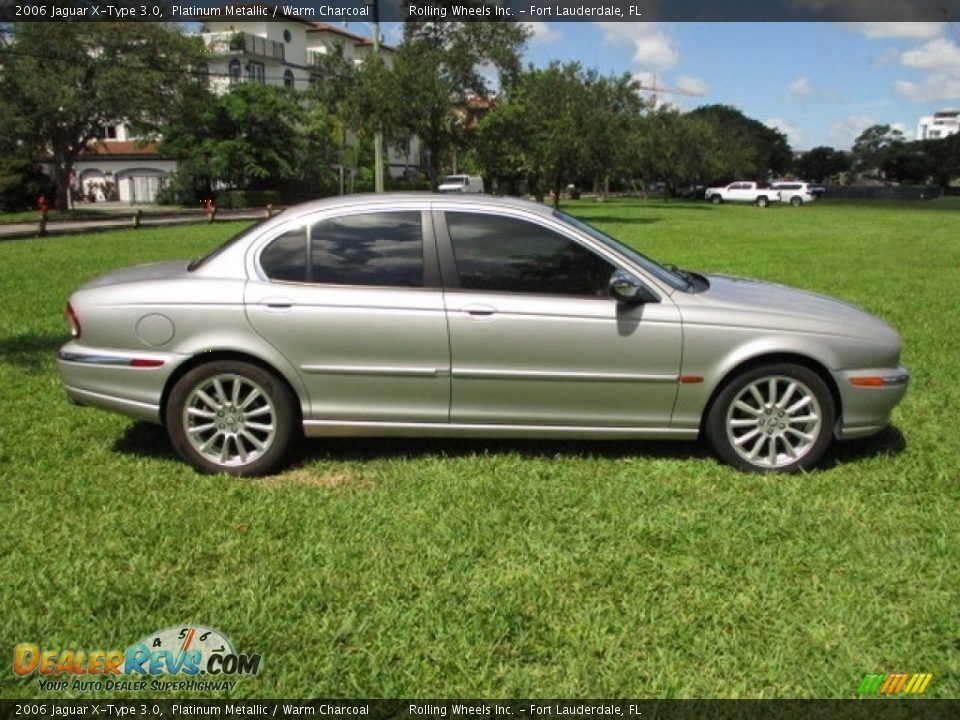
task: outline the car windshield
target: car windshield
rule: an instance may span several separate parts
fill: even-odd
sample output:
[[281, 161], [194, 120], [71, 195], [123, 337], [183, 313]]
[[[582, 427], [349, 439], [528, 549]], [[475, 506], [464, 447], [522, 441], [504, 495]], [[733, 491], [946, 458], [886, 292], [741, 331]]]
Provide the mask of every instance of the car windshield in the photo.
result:
[[241, 239], [251, 232], [255, 230], [268, 221], [274, 218], [284, 210], [282, 210], [249, 226], [241, 230], [222, 244], [206, 255], [192, 261], [188, 266], [188, 271], [193, 271], [203, 266], [221, 253], [233, 244]]
[[466, 184], [466, 176], [449, 176], [444, 179], [444, 184], [459, 184], [461, 185]]
[[664, 267], [641, 253], [625, 245], [587, 224], [573, 217], [559, 211], [554, 211], [554, 216], [564, 222], [586, 233], [603, 244], [628, 258], [669, 286], [678, 290], [684, 290], [688, 288], [689, 282], [681, 276]]

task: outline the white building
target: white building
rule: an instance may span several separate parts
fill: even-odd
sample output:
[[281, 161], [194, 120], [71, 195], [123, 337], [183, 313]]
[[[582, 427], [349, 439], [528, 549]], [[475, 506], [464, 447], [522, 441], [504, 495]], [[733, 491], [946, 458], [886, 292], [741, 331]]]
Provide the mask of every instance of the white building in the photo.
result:
[[[206, 76], [211, 89], [219, 93], [227, 92], [233, 84], [249, 82], [289, 87], [305, 91], [314, 80], [320, 58], [326, 54], [340, 51], [349, 62], [360, 63], [372, 50], [372, 40], [326, 23], [316, 23], [278, 15], [270, 21], [246, 21], [209, 19], [204, 22], [201, 36], [208, 50], [208, 59], [197, 68], [199, 73]], [[73, 186], [81, 192], [81, 201], [117, 200], [132, 203], [154, 203], [160, 190], [177, 167], [176, 160], [158, 155], [156, 144], [137, 143], [122, 122], [102, 128], [100, 136], [76, 161]], [[420, 166], [419, 141], [413, 137], [401, 151], [395, 147], [385, 148], [385, 165], [391, 177], [399, 177]], [[381, 43], [380, 52], [388, 66], [397, 49]]]
[[80, 191], [82, 201], [94, 201], [117, 200], [133, 204], [148, 204], [156, 201], [157, 193], [177, 167], [176, 160], [158, 155], [156, 144], [144, 144], [136, 142], [129, 136], [125, 123], [102, 126], [99, 139], [88, 146], [87, 151], [81, 154], [74, 165], [74, 180], [72, 185]]
[[[326, 23], [317, 23], [284, 16], [279, 13], [269, 21], [243, 21], [216, 19], [205, 19], [201, 36], [209, 52], [209, 58], [198, 70], [208, 76], [209, 86], [217, 92], [226, 92], [231, 85], [247, 82], [284, 86], [304, 91], [314, 80], [323, 55], [340, 52], [346, 60], [358, 64], [373, 50], [371, 39]], [[419, 143], [414, 137], [401, 152], [395, 147], [385, 148], [385, 165], [391, 177], [400, 177], [407, 171], [420, 165]], [[379, 53], [389, 67], [396, 51], [393, 46], [381, 43]]]
[[917, 128], [916, 140], [940, 139], [960, 132], [960, 111], [955, 110], [935, 112], [933, 115], [920, 118]]

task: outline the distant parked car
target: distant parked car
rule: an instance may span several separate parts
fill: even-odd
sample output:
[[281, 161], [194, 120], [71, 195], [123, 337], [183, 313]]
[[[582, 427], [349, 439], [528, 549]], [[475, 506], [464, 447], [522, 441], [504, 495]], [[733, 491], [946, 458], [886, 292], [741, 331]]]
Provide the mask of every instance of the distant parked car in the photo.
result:
[[742, 202], [755, 204], [760, 207], [765, 207], [771, 203], [780, 202], [780, 193], [773, 188], [749, 181], [738, 181], [723, 187], [708, 188], [704, 194], [705, 199], [715, 204], [720, 204], [726, 202]]
[[448, 175], [438, 187], [438, 192], [449, 193], [484, 193], [484, 188], [483, 180], [480, 176], [459, 175]]
[[793, 207], [798, 207], [808, 202], [812, 202], [819, 198], [824, 192], [824, 188], [815, 186], [809, 183], [794, 181], [780, 181], [771, 183], [770, 188], [779, 191], [781, 202], [789, 202]]
[[481, 196], [383, 194], [334, 198], [291, 208], [242, 232], [201, 260], [166, 262], [116, 271], [88, 282], [71, 296], [66, 308], [73, 339], [59, 351], [59, 371], [71, 400], [165, 425], [175, 451], [200, 471], [257, 476], [277, 469], [300, 436], [435, 436], [693, 439], [704, 436], [721, 459], [742, 470], [787, 472], [811, 469], [835, 438], [865, 437], [882, 429], [907, 386], [899, 335], [883, 321], [843, 301], [758, 281], [665, 267], [580, 221], [539, 204]]

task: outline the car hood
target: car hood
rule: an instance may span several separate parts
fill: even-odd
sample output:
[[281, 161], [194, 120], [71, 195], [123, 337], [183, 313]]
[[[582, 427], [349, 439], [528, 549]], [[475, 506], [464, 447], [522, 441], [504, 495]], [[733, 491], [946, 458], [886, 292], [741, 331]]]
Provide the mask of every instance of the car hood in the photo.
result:
[[84, 290], [99, 287], [149, 281], [172, 279], [186, 275], [189, 261], [185, 260], [155, 263], [125, 268], [105, 274], [93, 279], [79, 289]]
[[899, 341], [899, 335], [882, 320], [853, 304], [831, 297], [789, 287], [747, 278], [712, 274], [706, 276], [710, 284], [709, 289], [697, 295], [714, 309], [720, 311], [733, 324], [755, 327], [759, 326], [804, 332], [815, 332], [858, 337], [877, 342]]

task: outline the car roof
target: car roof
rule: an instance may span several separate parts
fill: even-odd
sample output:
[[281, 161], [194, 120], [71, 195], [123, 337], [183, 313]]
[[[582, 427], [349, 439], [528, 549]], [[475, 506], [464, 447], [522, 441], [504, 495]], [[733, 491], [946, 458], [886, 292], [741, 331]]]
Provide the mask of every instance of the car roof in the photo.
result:
[[395, 193], [365, 193], [331, 197], [292, 206], [279, 216], [288, 219], [293, 216], [307, 215], [319, 211], [344, 210], [362, 207], [371, 209], [388, 209], [392, 205], [402, 205], [408, 207], [412, 204], [421, 204], [426, 208], [432, 203], [462, 207], [472, 207], [492, 209], [501, 209], [512, 208], [543, 215], [552, 215], [553, 208], [543, 204], [520, 198], [475, 194], [466, 195], [423, 192], [397, 192]]

